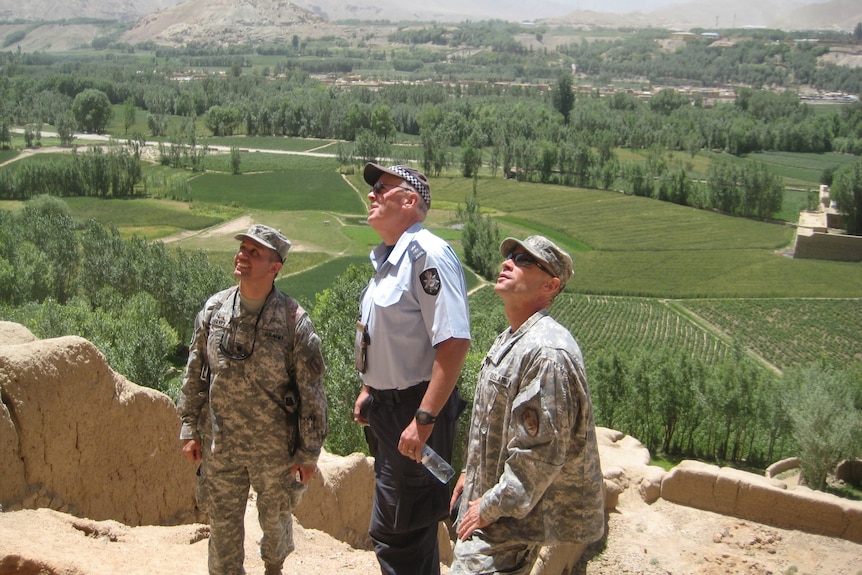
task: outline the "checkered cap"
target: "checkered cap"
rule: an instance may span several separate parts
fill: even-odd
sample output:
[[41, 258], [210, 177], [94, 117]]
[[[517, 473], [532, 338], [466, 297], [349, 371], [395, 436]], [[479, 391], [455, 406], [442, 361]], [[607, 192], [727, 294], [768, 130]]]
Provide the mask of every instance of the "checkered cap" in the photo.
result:
[[411, 186], [424, 200], [429, 209], [431, 205], [431, 200], [430, 187], [427, 179], [425, 175], [414, 168], [402, 165], [395, 165], [387, 168], [373, 163], [367, 163], [364, 169], [364, 180], [370, 185], [374, 185], [379, 179], [382, 174], [386, 173], [401, 178]]

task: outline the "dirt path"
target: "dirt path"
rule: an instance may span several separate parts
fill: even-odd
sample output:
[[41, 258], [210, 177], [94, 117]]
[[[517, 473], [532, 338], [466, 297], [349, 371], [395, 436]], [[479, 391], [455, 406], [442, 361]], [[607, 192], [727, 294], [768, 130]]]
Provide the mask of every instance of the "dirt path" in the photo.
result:
[[226, 235], [230, 235], [246, 231], [254, 222], [253, 217], [244, 215], [202, 230], [192, 231], [184, 231], [161, 239], [162, 242], [166, 244], [194, 237], [203, 238]]

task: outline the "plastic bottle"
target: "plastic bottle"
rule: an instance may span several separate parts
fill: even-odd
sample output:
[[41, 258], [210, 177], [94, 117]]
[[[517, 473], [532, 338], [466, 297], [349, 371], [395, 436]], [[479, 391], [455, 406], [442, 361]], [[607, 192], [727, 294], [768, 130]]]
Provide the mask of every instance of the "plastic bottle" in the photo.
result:
[[454, 476], [455, 472], [450, 464], [425, 443], [422, 450], [421, 462], [440, 482], [446, 484]]

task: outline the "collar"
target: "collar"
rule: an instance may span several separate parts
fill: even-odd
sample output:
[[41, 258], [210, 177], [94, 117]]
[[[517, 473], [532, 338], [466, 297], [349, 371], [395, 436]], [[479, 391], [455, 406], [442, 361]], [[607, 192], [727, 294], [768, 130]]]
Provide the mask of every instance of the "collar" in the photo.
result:
[[390, 247], [381, 242], [371, 253], [370, 259], [375, 270], [379, 270], [384, 263], [395, 265], [399, 262], [417, 233], [422, 230], [422, 224], [419, 222], [413, 224], [404, 231], [399, 238], [394, 247]]
[[488, 357], [495, 365], [499, 364], [521, 338], [538, 322], [548, 315], [548, 309], [546, 308], [536, 312], [521, 325], [515, 332], [511, 332], [511, 328], [507, 329], [499, 336]]

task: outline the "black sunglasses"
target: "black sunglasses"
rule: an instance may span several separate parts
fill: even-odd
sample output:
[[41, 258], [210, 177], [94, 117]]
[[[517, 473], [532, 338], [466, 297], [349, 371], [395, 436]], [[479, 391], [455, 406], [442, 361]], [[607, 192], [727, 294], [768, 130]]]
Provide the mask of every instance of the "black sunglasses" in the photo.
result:
[[523, 252], [511, 252], [506, 256], [506, 260], [512, 260], [516, 266], [523, 268], [527, 268], [532, 265], [536, 265], [540, 269], [552, 277], [559, 277], [551, 271], [549, 269], [527, 253]]
[[[256, 343], [257, 329], [257, 324], [255, 324], [251, 346], [247, 354], [244, 351], [244, 346], [236, 344], [236, 336], [237, 326], [232, 323], [228, 328], [223, 331], [219, 344], [219, 351], [226, 357], [232, 360], [243, 361], [249, 358], [253, 354]], [[231, 347], [235, 347], [237, 351], [229, 351], [225, 343], [225, 337], [228, 332], [232, 335], [228, 338]]]
[[[224, 356], [232, 360], [243, 361], [249, 358], [253, 353], [255, 348], [259, 322], [265, 306], [266, 301], [257, 314], [253, 329], [253, 334], [250, 349], [246, 354], [242, 345], [237, 345], [237, 341], [238, 322], [234, 322], [232, 316], [227, 327], [222, 333], [219, 343], [218, 349]], [[235, 309], [237, 296], [239, 289], [234, 292], [231, 310]], [[231, 348], [230, 352], [225, 344], [225, 336], [229, 333], [228, 344]], [[268, 302], [269, 294], [266, 298]]]
[[382, 182], [376, 182], [371, 188], [371, 192], [376, 195], [380, 195], [384, 194], [387, 188], [392, 189], [396, 188], [400, 188], [402, 186], [399, 184], [395, 185], [391, 184], [387, 184]]

